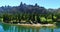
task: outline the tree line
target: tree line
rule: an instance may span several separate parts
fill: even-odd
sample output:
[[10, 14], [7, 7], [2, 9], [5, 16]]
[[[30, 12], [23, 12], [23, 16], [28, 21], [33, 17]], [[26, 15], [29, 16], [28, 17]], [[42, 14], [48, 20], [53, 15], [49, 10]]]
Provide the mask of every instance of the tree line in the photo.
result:
[[[22, 1], [19, 6], [14, 6], [12, 7], [8, 5], [9, 6], [2, 7], [4, 6], [0, 7], [0, 18], [3, 18], [3, 22], [10, 23], [20, 23], [24, 21], [26, 21], [23, 23], [28, 23], [32, 24], [33, 23], [38, 24], [36, 23], [46, 24], [51, 23], [58, 22], [60, 18], [59, 15], [60, 17], [59, 9], [47, 9], [38, 5], [37, 3], [34, 5], [27, 5], [24, 3], [23, 5]], [[56, 10], [56, 11], [55, 12], [55, 10]]]

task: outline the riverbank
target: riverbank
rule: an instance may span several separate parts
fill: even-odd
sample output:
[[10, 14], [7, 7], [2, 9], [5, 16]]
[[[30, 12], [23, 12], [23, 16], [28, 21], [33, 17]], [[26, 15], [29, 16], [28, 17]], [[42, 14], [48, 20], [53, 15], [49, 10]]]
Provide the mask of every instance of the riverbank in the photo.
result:
[[36, 27], [47, 26], [51, 26], [55, 27], [55, 24], [38, 24], [40, 23], [36, 24], [16, 24], [4, 23], [5, 24], [15, 25], [26, 26], [32, 26]]
[[55, 24], [15, 24], [18, 25], [29, 26], [34, 26], [38, 27], [43, 26], [55, 26]]

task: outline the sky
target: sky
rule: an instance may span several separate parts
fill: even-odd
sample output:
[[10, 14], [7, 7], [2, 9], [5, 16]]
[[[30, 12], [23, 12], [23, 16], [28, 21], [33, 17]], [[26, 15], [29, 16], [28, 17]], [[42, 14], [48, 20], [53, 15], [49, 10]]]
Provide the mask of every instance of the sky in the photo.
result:
[[0, 8], [2, 6], [6, 6], [4, 5], [9, 6], [7, 5], [12, 6], [19, 6], [21, 2], [26, 3], [27, 5], [31, 4], [29, 5], [34, 5], [36, 3], [40, 6], [42, 6], [46, 8], [55, 8], [53, 9], [58, 8], [60, 7], [60, 0], [0, 0]]

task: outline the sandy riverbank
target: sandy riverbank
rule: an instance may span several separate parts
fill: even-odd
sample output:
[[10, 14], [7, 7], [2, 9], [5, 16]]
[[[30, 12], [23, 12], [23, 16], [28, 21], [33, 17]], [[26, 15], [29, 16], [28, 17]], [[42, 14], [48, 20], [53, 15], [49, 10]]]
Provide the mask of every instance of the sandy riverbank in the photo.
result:
[[18, 25], [29, 26], [37, 26], [35, 27], [44, 26], [55, 26], [55, 24], [15, 24]]
[[[33, 26], [37, 27], [44, 26], [55, 26], [55, 24], [41, 24], [37, 23], [39, 24], [10, 24], [12, 25], [17, 25], [28, 26]], [[9, 24], [10, 23], [3, 23], [5, 24]]]

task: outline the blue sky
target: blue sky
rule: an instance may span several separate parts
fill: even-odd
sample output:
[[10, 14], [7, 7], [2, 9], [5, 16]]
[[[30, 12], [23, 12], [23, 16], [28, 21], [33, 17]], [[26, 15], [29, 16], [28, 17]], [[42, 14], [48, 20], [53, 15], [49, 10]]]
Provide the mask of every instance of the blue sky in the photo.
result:
[[28, 6], [29, 4], [34, 5], [36, 3], [40, 6], [42, 6], [46, 8], [59, 8], [60, 6], [60, 0], [0, 0], [0, 8], [2, 6], [6, 6], [4, 5], [8, 6], [8, 5], [12, 6], [16, 6], [20, 5], [20, 2], [26, 3]]

